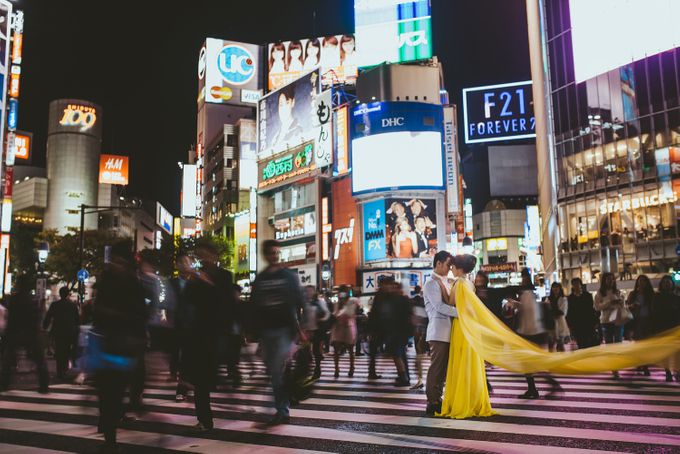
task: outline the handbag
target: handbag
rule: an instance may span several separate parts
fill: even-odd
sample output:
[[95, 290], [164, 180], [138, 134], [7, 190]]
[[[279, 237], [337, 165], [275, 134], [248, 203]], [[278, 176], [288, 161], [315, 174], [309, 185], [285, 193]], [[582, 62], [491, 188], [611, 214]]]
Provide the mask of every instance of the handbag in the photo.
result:
[[617, 326], [624, 326], [630, 321], [634, 319], [634, 315], [630, 310], [624, 302], [617, 310], [616, 319], [615, 317], [614, 324]]
[[133, 370], [136, 364], [135, 358], [126, 356], [108, 353], [102, 349], [102, 345], [103, 337], [99, 334], [91, 330], [88, 334], [86, 367], [91, 371], [110, 370], [115, 370], [125, 372]]

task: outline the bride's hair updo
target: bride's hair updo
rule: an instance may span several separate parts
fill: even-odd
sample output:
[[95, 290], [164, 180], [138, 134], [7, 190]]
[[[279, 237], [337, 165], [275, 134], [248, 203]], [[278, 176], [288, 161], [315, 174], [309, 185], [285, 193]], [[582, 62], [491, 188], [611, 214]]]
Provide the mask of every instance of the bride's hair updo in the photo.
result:
[[469, 273], [473, 271], [477, 263], [477, 259], [474, 255], [468, 254], [461, 254], [453, 257], [452, 263], [454, 267], [458, 269], [462, 269], [465, 274]]

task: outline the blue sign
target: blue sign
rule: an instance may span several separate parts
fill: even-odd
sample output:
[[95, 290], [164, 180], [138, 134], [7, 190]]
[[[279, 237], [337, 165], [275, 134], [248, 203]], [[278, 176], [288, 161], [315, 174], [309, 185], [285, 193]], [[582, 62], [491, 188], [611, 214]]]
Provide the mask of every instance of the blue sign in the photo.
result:
[[217, 65], [222, 77], [225, 81], [234, 85], [243, 85], [249, 82], [255, 76], [255, 66], [256, 62], [250, 52], [242, 46], [232, 44], [224, 47], [217, 56], [218, 60]]
[[536, 136], [533, 104], [532, 81], [521, 82], [463, 89], [463, 101], [465, 136], [465, 140], [468, 144], [485, 142], [531, 138]]
[[678, 246], [677, 244], [675, 251], [676, 251], [676, 255], [680, 256], [680, 243]]
[[8, 120], [8, 130], [16, 130], [17, 126], [18, 116], [18, 100], [12, 98], [9, 100], [8, 107], [7, 122]]
[[83, 268], [77, 272], [77, 279], [82, 282], [83, 281], [87, 280], [89, 277], [90, 276], [88, 271], [87, 270]]
[[439, 105], [416, 102], [378, 102], [356, 106], [353, 110], [351, 117], [351, 134], [352, 140], [351, 153], [352, 187], [353, 195], [381, 191], [421, 189], [428, 190], [443, 190], [445, 186], [443, 107]]
[[363, 237], [364, 261], [370, 261], [384, 259], [386, 258], [386, 232], [385, 209], [385, 201], [382, 199], [366, 203], [363, 207]]

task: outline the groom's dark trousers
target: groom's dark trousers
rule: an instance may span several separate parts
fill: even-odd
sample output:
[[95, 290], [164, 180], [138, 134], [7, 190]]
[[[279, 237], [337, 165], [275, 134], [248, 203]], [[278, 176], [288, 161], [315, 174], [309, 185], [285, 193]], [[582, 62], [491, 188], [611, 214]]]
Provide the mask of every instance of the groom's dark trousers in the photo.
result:
[[426, 391], [427, 401], [429, 405], [437, 405], [441, 403], [446, 376], [449, 358], [449, 351], [450, 345], [448, 342], [434, 341], [430, 341], [431, 361], [427, 376]]

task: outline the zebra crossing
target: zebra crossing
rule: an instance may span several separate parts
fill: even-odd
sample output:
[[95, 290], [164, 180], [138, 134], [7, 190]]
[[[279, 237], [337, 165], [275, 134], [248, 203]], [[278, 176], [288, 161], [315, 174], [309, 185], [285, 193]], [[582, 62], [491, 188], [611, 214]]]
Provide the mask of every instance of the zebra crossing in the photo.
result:
[[[347, 359], [343, 358], [340, 378], [334, 379], [331, 359], [324, 360], [322, 377], [316, 384], [312, 397], [291, 409], [291, 423], [269, 428], [265, 423], [273, 413], [271, 390], [261, 361], [241, 365], [246, 379], [241, 389], [234, 390], [226, 386], [212, 394], [216, 430], [202, 435], [191, 435], [187, 429], [196, 422], [192, 402], [174, 402], [175, 388], [159, 357], [148, 358], [149, 370], [144, 398], [146, 411], [133, 421], [124, 422], [118, 437], [126, 452], [272, 453], [341, 452], [363, 453], [388, 452], [482, 452], [505, 453], [620, 452], [680, 452], [680, 383], [665, 383], [663, 370], [653, 369], [651, 378], [633, 371], [623, 371], [617, 382], [608, 374], [574, 377], [557, 377], [565, 392], [551, 400], [544, 399], [529, 401], [516, 398], [527, 389], [524, 377], [500, 369], [489, 368], [488, 376], [493, 387], [492, 403], [499, 415], [489, 418], [454, 420], [424, 417], [425, 391], [393, 387], [394, 367], [390, 359], [379, 359], [378, 366], [382, 379], [368, 381], [368, 357], [358, 357], [354, 378], [347, 377]], [[30, 389], [16, 389], [0, 394], [0, 452], [24, 453], [93, 452], [102, 444], [102, 438], [96, 433], [97, 405], [95, 390], [88, 386], [72, 384], [53, 384], [49, 395], [41, 395]], [[550, 387], [538, 377], [536, 382], [545, 395]]]

